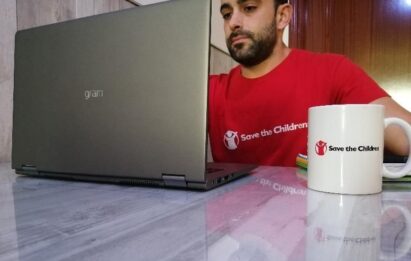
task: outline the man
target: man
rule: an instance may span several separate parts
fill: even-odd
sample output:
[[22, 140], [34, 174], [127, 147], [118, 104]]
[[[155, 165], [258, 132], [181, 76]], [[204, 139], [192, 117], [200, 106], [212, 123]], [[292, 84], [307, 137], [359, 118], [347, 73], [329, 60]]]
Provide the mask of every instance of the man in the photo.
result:
[[[316, 54], [300, 50], [288, 48], [282, 41], [283, 31], [291, 20], [292, 8], [285, 0], [221, 0], [220, 12], [223, 18], [227, 46], [231, 55], [240, 65], [226, 74], [210, 77], [210, 140], [214, 161], [254, 163], [272, 165], [294, 166], [296, 155], [300, 153], [306, 154], [307, 134], [308, 107], [331, 104], [370, 103], [385, 105], [386, 117], [399, 117], [411, 123], [411, 114], [390, 98], [386, 92], [382, 89], [359, 68], [343, 56], [331, 54]], [[408, 155], [409, 146], [404, 133], [396, 126], [391, 126], [386, 129], [385, 140], [385, 148], [398, 155]]]

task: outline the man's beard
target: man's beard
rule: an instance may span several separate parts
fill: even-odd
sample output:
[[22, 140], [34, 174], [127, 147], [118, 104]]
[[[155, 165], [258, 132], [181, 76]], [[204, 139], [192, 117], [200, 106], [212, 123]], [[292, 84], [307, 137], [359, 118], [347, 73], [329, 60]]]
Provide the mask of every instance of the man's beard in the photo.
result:
[[[277, 38], [276, 33], [276, 24], [274, 20], [270, 25], [266, 26], [261, 32], [257, 33], [249, 32], [251, 31], [238, 30], [232, 33], [226, 41], [227, 46], [231, 56], [234, 60], [246, 67], [251, 67], [256, 65], [260, 63], [270, 56], [273, 51], [274, 46]], [[246, 36], [251, 42], [248, 46], [244, 43], [239, 43], [232, 47], [232, 39], [237, 36]]]

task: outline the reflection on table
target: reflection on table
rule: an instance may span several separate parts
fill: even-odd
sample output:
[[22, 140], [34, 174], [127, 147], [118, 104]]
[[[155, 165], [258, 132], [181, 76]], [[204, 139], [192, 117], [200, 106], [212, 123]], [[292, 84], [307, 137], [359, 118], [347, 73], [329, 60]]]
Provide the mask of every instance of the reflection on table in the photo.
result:
[[348, 196], [324, 193], [307, 190], [304, 174], [295, 168], [259, 167], [250, 175], [232, 183], [208, 192], [187, 191], [157, 188], [124, 186], [31, 178], [15, 175], [8, 164], [0, 164], [0, 260], [214, 260], [280, 260], [411, 260], [411, 215], [411, 185], [393, 183], [385, 185], [383, 194], [360, 196]]

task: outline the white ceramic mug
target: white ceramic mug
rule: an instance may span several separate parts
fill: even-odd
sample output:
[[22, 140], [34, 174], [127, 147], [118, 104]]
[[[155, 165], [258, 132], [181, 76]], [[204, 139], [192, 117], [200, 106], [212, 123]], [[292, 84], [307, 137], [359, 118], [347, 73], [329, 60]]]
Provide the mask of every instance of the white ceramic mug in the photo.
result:
[[313, 107], [309, 109], [308, 130], [308, 187], [318, 191], [346, 194], [370, 194], [382, 192], [382, 176], [392, 178], [400, 178], [411, 170], [411, 161], [410, 156], [404, 168], [397, 172], [390, 171], [383, 166], [384, 138], [384, 128], [392, 123], [400, 126], [405, 132], [411, 145], [411, 126], [406, 122], [397, 118], [390, 118], [384, 119], [384, 105], [360, 104], [358, 105], [333, 105]]

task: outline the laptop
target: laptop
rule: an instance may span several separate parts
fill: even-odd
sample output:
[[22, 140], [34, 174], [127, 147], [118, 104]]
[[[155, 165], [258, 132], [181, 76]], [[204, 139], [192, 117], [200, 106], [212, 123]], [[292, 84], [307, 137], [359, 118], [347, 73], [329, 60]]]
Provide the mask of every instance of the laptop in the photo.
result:
[[209, 56], [211, 4], [209, 0], [174, 0], [161, 3], [19, 31], [16, 35], [12, 162], [12, 168], [19, 174], [43, 177], [184, 188], [206, 190], [225, 183], [248, 173], [255, 166], [227, 163], [207, 163], [207, 100], [209, 69]]

